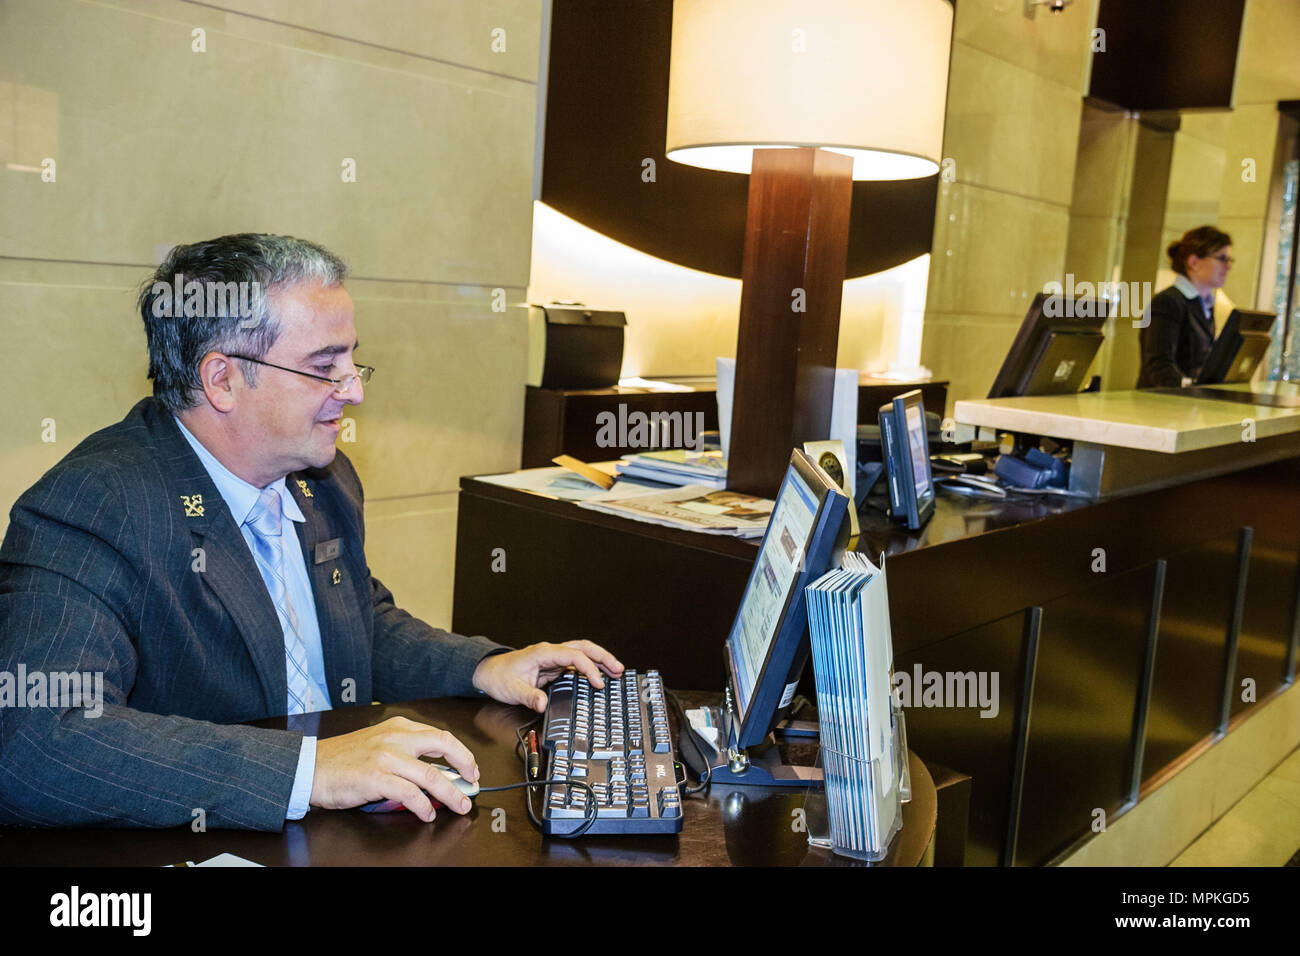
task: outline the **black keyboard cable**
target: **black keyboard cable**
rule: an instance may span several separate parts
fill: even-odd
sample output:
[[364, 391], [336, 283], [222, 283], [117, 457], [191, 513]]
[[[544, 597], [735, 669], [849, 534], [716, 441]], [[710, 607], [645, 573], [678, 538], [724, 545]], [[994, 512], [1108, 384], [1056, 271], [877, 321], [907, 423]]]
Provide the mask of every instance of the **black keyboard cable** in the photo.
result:
[[[521, 783], [491, 787], [481, 787], [479, 793], [525, 789], [525, 805], [531, 821], [539, 830], [543, 830], [543, 824], [536, 814], [531, 799], [531, 788], [555, 785], [580, 788], [586, 792], [588, 798], [583, 821], [567, 832], [555, 832], [548, 835], [565, 839], [573, 839], [584, 835], [596, 823], [598, 812], [594, 792], [589, 784], [582, 781], [547, 779], [545, 780], [526, 780]], [[520, 756], [527, 776], [527, 749], [523, 731], [541, 721], [541, 715], [518, 727], [515, 732], [517, 740], [516, 754]]]
[[[690, 723], [679, 700], [673, 692], [665, 692], [679, 726], [678, 750], [685, 764], [694, 771], [699, 779], [698, 785], [694, 787], [687, 787], [688, 780], [683, 772], [683, 779], [677, 782], [682, 791], [682, 796], [686, 797], [709, 791], [711, 780], [711, 769], [702, 744], [702, 738]], [[695, 760], [691, 760], [689, 754], [694, 754]]]

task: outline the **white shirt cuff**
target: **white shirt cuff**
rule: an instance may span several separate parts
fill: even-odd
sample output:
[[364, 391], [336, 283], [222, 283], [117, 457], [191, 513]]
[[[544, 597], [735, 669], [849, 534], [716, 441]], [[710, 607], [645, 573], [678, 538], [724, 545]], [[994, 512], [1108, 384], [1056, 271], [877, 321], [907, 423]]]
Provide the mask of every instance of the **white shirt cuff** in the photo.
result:
[[300, 820], [306, 815], [310, 807], [310, 797], [314, 780], [317, 737], [304, 736], [290, 800], [286, 816], [286, 820]]

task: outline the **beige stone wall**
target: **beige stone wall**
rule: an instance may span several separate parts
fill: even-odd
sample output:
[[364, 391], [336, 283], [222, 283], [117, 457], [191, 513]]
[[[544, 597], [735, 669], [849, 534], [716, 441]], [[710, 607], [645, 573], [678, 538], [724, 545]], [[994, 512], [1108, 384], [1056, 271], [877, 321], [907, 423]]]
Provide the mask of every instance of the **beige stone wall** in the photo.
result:
[[[1221, 327], [1232, 305], [1271, 310], [1271, 285], [1260, 278], [1270, 276], [1275, 266], [1278, 206], [1270, 197], [1278, 167], [1279, 119], [1277, 101], [1300, 98], [1300, 61], [1295, 44], [1300, 37], [1300, 4], [1279, 0], [1248, 0], [1243, 21], [1232, 110], [1182, 113], [1177, 133], [1141, 129], [1135, 173], [1127, 254], [1122, 265], [1125, 280], [1152, 283], [1156, 292], [1173, 281], [1165, 249], [1189, 229], [1212, 223], [1231, 235], [1236, 263], [1221, 294], [1215, 322]], [[1119, 324], [1107, 343], [1109, 380], [1106, 387], [1129, 387], [1136, 379], [1139, 349], [1137, 331]]]
[[[344, 446], [366, 482], [369, 562], [407, 608], [437, 624], [450, 620], [457, 480], [463, 474], [508, 470], [518, 465], [526, 352], [523, 310], [492, 311], [493, 289], [511, 305], [522, 303], [528, 278], [541, 3], [536, 0], [389, 0], [363, 3], [296, 0], [226, 0], [221, 9], [169, 0], [6, 0], [0, 9], [0, 315], [9, 348], [0, 436], [0, 497], [4, 514], [21, 491], [90, 432], [119, 419], [148, 388], [143, 327], [133, 312], [134, 289], [170, 245], [237, 231], [285, 232], [322, 242], [350, 261], [362, 360], [379, 368], [356, 418], [356, 442]], [[56, 182], [41, 182], [41, 162], [55, 159]], [[343, 160], [356, 160], [356, 182], [343, 182]], [[203, 29], [206, 52], [193, 51], [195, 29]]]
[[[1270, 202], [1270, 186], [1279, 171], [1276, 151], [1279, 135], [1278, 101], [1300, 99], [1300, 4], [1287, 0], [1247, 0], [1234, 93], [1234, 105], [1224, 137], [1225, 160], [1219, 206], [1219, 225], [1233, 237], [1236, 264], [1223, 291], [1234, 301], [1248, 307], [1272, 310], [1271, 294], [1260, 282], [1261, 274], [1271, 275], [1275, 266], [1278, 205]], [[1252, 160], [1253, 179], [1244, 176], [1243, 160]], [[1268, 239], [1272, 233], [1274, 243], [1270, 249]]]
[[[1128, 237], [1134, 166], [1138, 155], [1139, 125], [1127, 112], [1104, 110], [1085, 104], [1081, 117], [1064, 273], [1074, 276], [1075, 287], [1125, 280], [1122, 267]], [[1122, 349], [1133, 320], [1112, 313], [1104, 329], [1106, 337], [1087, 375], [1102, 374], [1102, 388], [1129, 388], [1136, 379], [1136, 354], [1132, 370], [1119, 370], [1125, 364]]]
[[[1127, 283], [1150, 282], [1156, 292], [1171, 280], [1164, 248], [1188, 228], [1214, 222], [1233, 236], [1237, 263], [1223, 292], [1227, 302], [1270, 309], [1261, 275], [1270, 272], [1270, 185], [1275, 172], [1279, 100], [1300, 98], [1300, 4], [1290, 0], [1247, 0], [1232, 111], [1186, 112], [1176, 134], [1148, 127], [1132, 116], [1082, 107], [1097, 3], [1076, 3], [1058, 17], [1023, 17], [1020, 4], [978, 0], [958, 5], [944, 150], [955, 161], [956, 181], [941, 186], [922, 351], [923, 362], [951, 382], [949, 400], [984, 396], [1032, 296], [1045, 283], [1072, 273], [1079, 283], [1117, 278]], [[1131, 389], [1138, 373], [1138, 333], [1127, 318], [1108, 322], [1106, 342], [1093, 367], [1107, 389]]]
[[1022, 3], [974, 1], [957, 4], [943, 155], [954, 162], [955, 180], [940, 185], [921, 359], [938, 377], [950, 379], [949, 401], [984, 397], [1032, 298], [1046, 282], [1061, 279], [1069, 237], [1075, 161], [1082, 105], [1091, 60], [1090, 34], [1096, 20], [1097, 0], [1079, 0], [1056, 17], [1041, 11], [1033, 19], [1024, 17]]

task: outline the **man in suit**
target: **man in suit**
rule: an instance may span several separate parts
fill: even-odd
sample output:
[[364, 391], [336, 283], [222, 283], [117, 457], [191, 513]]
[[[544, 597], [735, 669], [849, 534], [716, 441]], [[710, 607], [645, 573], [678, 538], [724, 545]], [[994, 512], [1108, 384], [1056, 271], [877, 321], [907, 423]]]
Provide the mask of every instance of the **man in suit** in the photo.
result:
[[[472, 782], [479, 776], [472, 753], [445, 731], [400, 718], [330, 740], [233, 724], [273, 715], [428, 696], [479, 694], [544, 710], [546, 682], [573, 666], [597, 683], [623, 666], [599, 646], [583, 640], [516, 650], [432, 628], [399, 609], [365, 562], [361, 485], [350, 462], [334, 447], [344, 406], [359, 404], [372, 369], [352, 362], [357, 339], [343, 262], [316, 244], [286, 237], [243, 234], [175, 248], [140, 295], [154, 390], [119, 423], [90, 436], [17, 500], [0, 553], [0, 669], [0, 769], [0, 823], [44, 826], [89, 825], [167, 826], [190, 823], [201, 810], [207, 826], [277, 830], [312, 807], [345, 808], [385, 799], [399, 801], [427, 822], [435, 816], [430, 796], [459, 813], [470, 804], [422, 755], [441, 757]], [[94, 675], [101, 699], [71, 699], [66, 675]], [[214, 310], [212, 287], [244, 294]]]
[[1148, 306], [1147, 323], [1140, 333], [1141, 366], [1136, 388], [1177, 387], [1188, 384], [1197, 377], [1212, 348], [1215, 336], [1213, 314], [1216, 291], [1224, 285], [1233, 261], [1230, 236], [1210, 225], [1190, 230], [1167, 250], [1175, 276], [1174, 284], [1154, 296]]

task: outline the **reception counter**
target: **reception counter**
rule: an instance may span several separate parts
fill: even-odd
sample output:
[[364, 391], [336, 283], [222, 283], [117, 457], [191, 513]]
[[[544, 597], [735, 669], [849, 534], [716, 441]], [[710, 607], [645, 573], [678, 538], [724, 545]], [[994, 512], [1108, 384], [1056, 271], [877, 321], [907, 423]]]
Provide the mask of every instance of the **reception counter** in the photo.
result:
[[[1160, 487], [1300, 455], [1300, 385], [1270, 382], [1216, 387], [1215, 392], [1241, 397], [1242, 401], [1204, 397], [1209, 391], [1177, 393], [1151, 390], [957, 401], [953, 412], [958, 423], [1073, 442], [1073, 460], [1070, 491], [1093, 498]], [[1296, 403], [1297, 408], [1248, 404], [1253, 392]]]
[[[1097, 409], [1107, 404], [1123, 441], [1142, 428], [1154, 442], [1221, 442], [1182, 451], [1129, 450], [1187, 463], [1198, 453], [1224, 456], [1217, 473], [1169, 478], [1163, 486], [1087, 498], [1010, 498], [995, 503], [940, 493], [933, 518], [921, 531], [909, 532], [877, 512], [863, 511], [859, 551], [886, 556], [896, 672], [997, 677], [996, 711], [916, 695], [907, 711], [910, 747], [924, 760], [972, 776], [967, 865], [1039, 865], [1063, 858], [1094, 835], [1099, 817], [1113, 821], [1293, 685], [1300, 629], [1300, 452], [1251, 464], [1239, 438], [1244, 411], [1234, 406], [1171, 410], [1164, 421], [1149, 418], [1169, 397], [1100, 396], [1045, 403], [1058, 418], [1030, 418], [1015, 402], [959, 403], [959, 413], [997, 427], [1099, 437]], [[567, 502], [467, 477], [461, 485], [453, 627], [520, 646], [536, 640], [598, 639], [631, 665], [659, 667], [670, 689], [722, 687], [722, 647], [758, 549], [756, 543], [655, 527], [579, 508]], [[1300, 416], [1260, 410], [1256, 445], [1300, 435]], [[1223, 812], [1259, 779], [1232, 774], [1204, 798]], [[1296, 727], [1280, 727], [1270, 738], [1282, 755], [1299, 744]], [[494, 548], [508, 556], [505, 571], [494, 570]], [[1105, 453], [1125, 448], [1111, 431]], [[1238, 442], [1231, 442], [1227, 416], [1235, 416]]]

